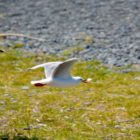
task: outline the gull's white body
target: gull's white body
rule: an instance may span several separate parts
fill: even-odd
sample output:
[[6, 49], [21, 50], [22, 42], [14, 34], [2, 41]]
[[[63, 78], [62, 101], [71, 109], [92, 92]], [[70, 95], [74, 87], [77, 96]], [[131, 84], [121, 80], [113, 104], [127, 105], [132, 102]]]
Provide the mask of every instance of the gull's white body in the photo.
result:
[[41, 83], [44, 85], [47, 84], [45, 85], [56, 87], [64, 88], [65, 87], [69, 87], [79, 84], [81, 81], [74, 78], [65, 79], [59, 78], [52, 78], [48, 79], [44, 79], [35, 81], [31, 81], [31, 84], [36, 85], [34, 84]]
[[31, 84], [38, 86], [48, 85], [51, 86], [64, 88], [62, 87], [69, 87], [79, 84], [83, 79], [80, 77], [75, 77], [71, 76], [70, 72], [73, 64], [78, 60], [75, 58], [74, 58], [61, 62], [50, 62], [35, 66], [30, 69], [36, 69], [42, 67], [44, 67], [46, 79], [39, 80], [35, 81], [31, 81]]

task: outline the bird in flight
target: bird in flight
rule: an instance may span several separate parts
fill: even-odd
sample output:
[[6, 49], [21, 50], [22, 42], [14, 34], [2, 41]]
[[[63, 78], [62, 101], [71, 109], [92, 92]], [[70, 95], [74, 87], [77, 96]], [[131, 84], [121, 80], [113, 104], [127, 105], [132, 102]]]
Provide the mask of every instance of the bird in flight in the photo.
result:
[[81, 78], [83, 77], [76, 76], [72, 76], [71, 73], [71, 69], [73, 65], [78, 59], [76, 58], [72, 58], [65, 61], [51, 62], [50, 62], [38, 65], [31, 68], [29, 69], [33, 70], [41, 67], [44, 67], [45, 72], [45, 76], [46, 78], [41, 80], [33, 81], [31, 81], [31, 84], [37, 86], [45, 86], [45, 85], [61, 88], [65, 88], [70, 87], [76, 85], [77, 85], [82, 82], [85, 83], [87, 83], [91, 81], [91, 78], [85, 79]]

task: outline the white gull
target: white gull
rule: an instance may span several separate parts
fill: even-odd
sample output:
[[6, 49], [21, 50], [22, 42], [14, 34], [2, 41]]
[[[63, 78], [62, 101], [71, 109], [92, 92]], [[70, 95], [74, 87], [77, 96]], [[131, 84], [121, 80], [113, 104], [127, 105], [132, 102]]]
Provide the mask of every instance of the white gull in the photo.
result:
[[45, 73], [46, 78], [41, 80], [33, 81], [31, 81], [31, 84], [37, 86], [44, 86], [46, 85], [56, 87], [62, 88], [69, 87], [76, 85], [77, 85], [82, 82], [87, 83], [91, 81], [91, 78], [85, 79], [84, 79], [81, 77], [76, 76], [72, 76], [70, 72], [71, 72], [72, 65], [77, 61], [77, 58], [72, 58], [65, 61], [51, 62], [50, 62], [38, 65], [31, 68], [29, 68], [33, 70], [41, 67], [44, 67]]

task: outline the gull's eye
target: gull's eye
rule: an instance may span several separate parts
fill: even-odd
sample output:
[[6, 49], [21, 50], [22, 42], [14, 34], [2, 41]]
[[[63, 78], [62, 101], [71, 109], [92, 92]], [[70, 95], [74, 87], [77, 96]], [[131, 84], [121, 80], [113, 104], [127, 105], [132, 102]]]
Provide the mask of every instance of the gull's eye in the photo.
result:
[[85, 79], [81, 78], [79, 79], [82, 81]]

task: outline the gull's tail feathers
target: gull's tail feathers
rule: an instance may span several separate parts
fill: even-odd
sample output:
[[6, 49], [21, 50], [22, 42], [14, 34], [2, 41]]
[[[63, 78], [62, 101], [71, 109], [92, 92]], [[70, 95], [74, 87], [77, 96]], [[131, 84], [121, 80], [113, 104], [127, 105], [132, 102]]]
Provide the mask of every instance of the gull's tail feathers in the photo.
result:
[[47, 83], [47, 79], [43, 79], [41, 80], [35, 80], [31, 81], [31, 84], [34, 85], [38, 83], [45, 84]]
[[33, 85], [34, 85], [40, 82], [38, 81], [33, 81], [29, 82]]

